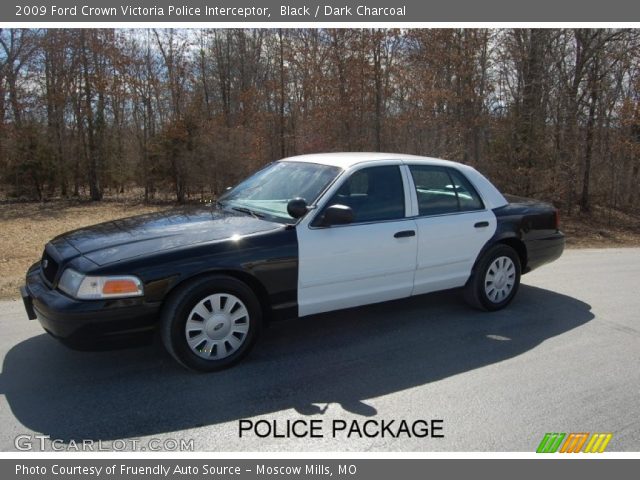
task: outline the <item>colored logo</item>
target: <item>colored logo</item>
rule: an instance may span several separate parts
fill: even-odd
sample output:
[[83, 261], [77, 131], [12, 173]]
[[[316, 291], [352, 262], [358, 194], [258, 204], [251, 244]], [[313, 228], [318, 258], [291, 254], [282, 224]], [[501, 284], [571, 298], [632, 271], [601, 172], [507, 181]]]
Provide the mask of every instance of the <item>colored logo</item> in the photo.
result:
[[612, 437], [612, 433], [594, 433], [592, 434], [584, 432], [580, 433], [547, 433], [545, 434], [535, 453], [603, 453]]

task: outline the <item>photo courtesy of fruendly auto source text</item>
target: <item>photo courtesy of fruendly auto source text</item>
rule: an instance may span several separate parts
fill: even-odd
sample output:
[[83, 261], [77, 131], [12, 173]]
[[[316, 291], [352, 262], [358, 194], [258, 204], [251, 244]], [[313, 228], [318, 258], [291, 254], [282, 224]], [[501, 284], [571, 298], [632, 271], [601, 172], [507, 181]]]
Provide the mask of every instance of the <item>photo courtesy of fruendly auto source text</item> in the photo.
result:
[[629, 1], [384, 0], [18, 0], [0, 6], [0, 477], [15, 480], [243, 479], [348, 480], [451, 478], [490, 475], [494, 478], [632, 478], [640, 458], [640, 6]]

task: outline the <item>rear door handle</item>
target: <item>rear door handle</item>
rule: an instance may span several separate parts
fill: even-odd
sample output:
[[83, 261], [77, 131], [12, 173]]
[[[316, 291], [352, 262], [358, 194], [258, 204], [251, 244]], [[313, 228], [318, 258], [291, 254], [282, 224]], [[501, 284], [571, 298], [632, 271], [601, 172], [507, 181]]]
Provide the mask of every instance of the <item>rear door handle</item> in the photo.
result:
[[474, 227], [477, 228], [481, 228], [490, 226], [488, 221], [482, 221], [480, 222], [475, 223]]
[[413, 230], [404, 230], [406, 231], [401, 231], [394, 234], [394, 238], [400, 238], [411, 237], [415, 236], [416, 232]]

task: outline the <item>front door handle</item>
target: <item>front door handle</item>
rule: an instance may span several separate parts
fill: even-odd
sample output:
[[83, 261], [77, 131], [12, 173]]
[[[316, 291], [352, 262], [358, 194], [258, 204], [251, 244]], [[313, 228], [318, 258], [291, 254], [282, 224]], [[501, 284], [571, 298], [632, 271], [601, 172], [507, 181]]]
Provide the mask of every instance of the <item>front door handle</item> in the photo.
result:
[[404, 230], [406, 231], [401, 231], [394, 234], [394, 238], [400, 238], [411, 237], [415, 236], [416, 232], [413, 230]]
[[474, 227], [477, 228], [481, 228], [490, 226], [488, 221], [482, 221], [480, 222], [475, 223]]

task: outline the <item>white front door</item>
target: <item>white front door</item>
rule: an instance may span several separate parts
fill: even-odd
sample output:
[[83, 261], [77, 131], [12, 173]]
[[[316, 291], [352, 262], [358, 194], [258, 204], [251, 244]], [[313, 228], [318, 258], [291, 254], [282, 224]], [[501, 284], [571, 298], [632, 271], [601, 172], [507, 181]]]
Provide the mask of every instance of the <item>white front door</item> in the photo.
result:
[[324, 207], [336, 204], [347, 205], [354, 211], [355, 217], [353, 224], [325, 227], [320, 226], [318, 221], [322, 216], [322, 209], [310, 225], [299, 225], [297, 229], [299, 253], [298, 305], [301, 316], [406, 297], [412, 293], [417, 251], [417, 228], [415, 220], [406, 218], [407, 198], [405, 194], [406, 177], [402, 175], [398, 164], [361, 168], [346, 178]]

